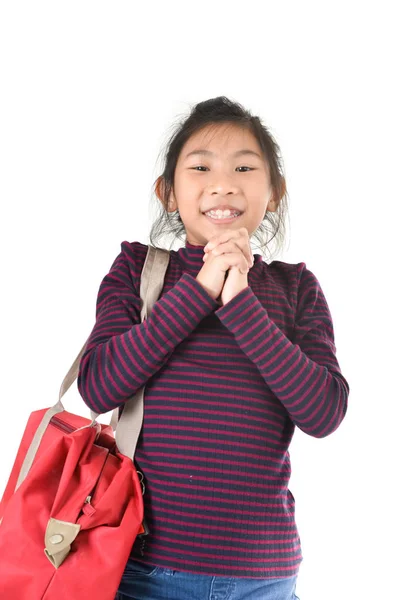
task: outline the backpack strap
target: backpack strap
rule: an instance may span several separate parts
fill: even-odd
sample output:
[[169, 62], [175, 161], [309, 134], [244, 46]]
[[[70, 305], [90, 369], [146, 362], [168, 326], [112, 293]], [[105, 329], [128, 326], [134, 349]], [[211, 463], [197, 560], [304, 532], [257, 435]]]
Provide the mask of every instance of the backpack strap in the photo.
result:
[[[134, 395], [123, 404], [123, 411], [118, 421], [119, 406], [113, 410], [111, 421], [115, 435], [118, 451], [133, 460], [143, 420], [144, 385]], [[170, 260], [170, 255], [169, 251], [149, 245], [141, 276], [140, 290], [141, 306], [141, 323], [151, 314], [154, 303], [158, 300], [163, 288], [166, 271]], [[88, 338], [63, 380], [60, 389], [58, 402], [46, 411], [32, 441], [21, 468], [16, 488], [22, 483], [30, 469], [44, 433], [52, 417], [56, 414], [65, 410], [61, 399], [78, 376], [80, 361], [84, 353], [89, 338]], [[95, 420], [99, 414], [91, 410], [92, 423], [88, 426], [100, 426]]]

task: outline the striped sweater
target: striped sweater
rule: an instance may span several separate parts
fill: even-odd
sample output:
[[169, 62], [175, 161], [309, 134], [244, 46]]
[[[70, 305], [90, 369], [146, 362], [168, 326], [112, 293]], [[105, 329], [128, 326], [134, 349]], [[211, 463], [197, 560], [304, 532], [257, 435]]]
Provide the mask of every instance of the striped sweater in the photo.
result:
[[193, 245], [187, 241], [178, 251], [171, 250], [163, 290], [148, 319], [140, 323], [140, 277], [148, 247], [140, 242], [122, 242], [121, 251], [100, 284], [96, 307], [96, 322], [79, 366], [78, 389], [87, 407], [104, 414], [121, 405], [145, 384], [143, 428], [134, 457], [146, 479], [145, 516], [149, 534], [136, 540], [132, 548], [132, 556], [143, 562], [182, 571], [225, 576], [264, 578], [289, 577], [297, 574], [303, 558], [300, 539], [295, 520], [295, 500], [288, 487], [291, 471], [289, 447], [296, 426], [316, 439], [327, 436], [337, 429], [346, 414], [349, 386], [341, 372], [337, 358], [331, 314], [319, 282], [304, 262], [293, 264], [275, 260], [268, 265], [258, 253], [248, 274], [248, 286], [223, 306], [211, 298], [195, 278], [203, 264], [203, 246]]

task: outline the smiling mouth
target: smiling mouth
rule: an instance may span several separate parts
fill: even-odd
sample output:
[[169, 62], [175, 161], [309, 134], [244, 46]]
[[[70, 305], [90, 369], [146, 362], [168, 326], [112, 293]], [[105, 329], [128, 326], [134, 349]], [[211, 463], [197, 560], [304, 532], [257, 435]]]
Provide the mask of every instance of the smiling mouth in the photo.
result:
[[227, 217], [213, 217], [204, 213], [204, 216], [211, 222], [218, 224], [228, 223], [232, 222], [240, 217], [242, 213], [237, 214], [239, 215], [234, 216], [234, 215]]
[[214, 223], [227, 223], [232, 222], [240, 217], [243, 213], [238, 211], [237, 214], [230, 215], [227, 217], [222, 217], [224, 216], [219, 217], [215, 216], [211, 216], [211, 215], [206, 213], [202, 213], [208, 220]]

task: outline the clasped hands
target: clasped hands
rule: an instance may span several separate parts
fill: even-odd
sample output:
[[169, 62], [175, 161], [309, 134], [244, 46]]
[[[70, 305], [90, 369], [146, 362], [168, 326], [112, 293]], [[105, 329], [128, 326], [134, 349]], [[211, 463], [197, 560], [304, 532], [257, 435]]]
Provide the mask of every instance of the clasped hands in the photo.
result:
[[209, 253], [216, 255], [223, 254], [225, 244], [225, 252], [232, 252], [231, 245], [228, 251], [226, 244], [232, 241], [244, 255], [248, 263], [248, 267], [247, 271], [243, 273], [238, 266], [230, 267], [228, 271], [228, 275], [221, 292], [220, 298], [222, 306], [226, 304], [233, 298], [243, 290], [248, 287], [248, 271], [255, 264], [250, 245], [247, 228], [243, 227], [237, 230], [228, 230], [218, 235], [212, 236], [204, 248], [205, 253], [203, 260], [205, 261]]

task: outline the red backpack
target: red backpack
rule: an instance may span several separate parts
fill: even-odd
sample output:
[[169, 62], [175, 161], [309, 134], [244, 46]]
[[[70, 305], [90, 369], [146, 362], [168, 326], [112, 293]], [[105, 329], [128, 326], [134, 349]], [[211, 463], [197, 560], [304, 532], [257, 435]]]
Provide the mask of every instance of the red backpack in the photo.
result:
[[[124, 404], [123, 411], [118, 421], [118, 407], [113, 412], [110, 426], [95, 421], [98, 414], [91, 411], [92, 420], [66, 411], [60, 400], [78, 376], [80, 360], [87, 344], [88, 339], [62, 382], [58, 401], [54, 406], [32, 412], [28, 420], [0, 506], [0, 600], [89, 600], [114, 600], [135, 538], [144, 531], [142, 525], [143, 518], [142, 475], [134, 466], [134, 455], [143, 419], [143, 402], [144, 386]], [[170, 252], [149, 246], [141, 278], [140, 294], [142, 302], [141, 321], [147, 318], [162, 289]]]

